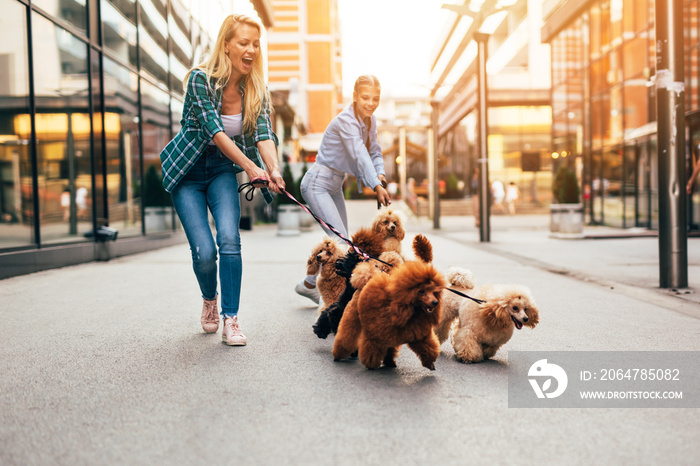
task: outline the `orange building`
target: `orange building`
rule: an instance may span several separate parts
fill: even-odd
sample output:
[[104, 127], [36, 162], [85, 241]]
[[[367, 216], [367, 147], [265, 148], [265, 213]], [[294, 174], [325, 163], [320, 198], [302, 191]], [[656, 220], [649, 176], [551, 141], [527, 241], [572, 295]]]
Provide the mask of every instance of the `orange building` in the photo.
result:
[[316, 151], [323, 132], [342, 105], [342, 80], [340, 31], [338, 15], [337, 0], [271, 0], [274, 13], [272, 28], [268, 32], [268, 78], [270, 90], [287, 94], [289, 104], [296, 113], [296, 126], [303, 128], [304, 134], [284, 134], [283, 138], [290, 148], [290, 157], [296, 161], [300, 148], [313, 155]]

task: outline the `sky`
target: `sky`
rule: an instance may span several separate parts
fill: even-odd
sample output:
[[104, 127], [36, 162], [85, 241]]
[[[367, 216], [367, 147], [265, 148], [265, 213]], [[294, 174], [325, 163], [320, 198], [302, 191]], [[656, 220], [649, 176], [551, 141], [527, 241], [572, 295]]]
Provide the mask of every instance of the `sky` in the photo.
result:
[[411, 96], [428, 95], [430, 88], [430, 58], [438, 43], [446, 22], [454, 13], [440, 8], [443, 3], [454, 3], [453, 0], [338, 0], [342, 37], [343, 69], [343, 95], [350, 98], [355, 79], [361, 74], [374, 74], [381, 83], [383, 96]]

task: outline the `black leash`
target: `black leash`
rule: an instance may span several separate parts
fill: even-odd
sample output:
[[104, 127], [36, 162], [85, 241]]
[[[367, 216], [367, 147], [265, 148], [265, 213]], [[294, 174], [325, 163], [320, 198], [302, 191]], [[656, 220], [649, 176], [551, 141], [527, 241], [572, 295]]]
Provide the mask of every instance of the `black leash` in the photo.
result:
[[[342, 235], [338, 230], [315, 214], [306, 206], [299, 202], [296, 198], [283, 188], [280, 188], [282, 193], [286, 195], [289, 199], [301, 207], [305, 211], [309, 213], [319, 224], [326, 227], [353, 248], [356, 253], [365, 260], [373, 259], [393, 268], [393, 265], [378, 258], [370, 255], [364, 252], [349, 239]], [[248, 188], [245, 194], [246, 200], [251, 201], [253, 197], [254, 188], [260, 188], [265, 187], [269, 184], [268, 180], [257, 178], [245, 183], [241, 184], [238, 190], [239, 193]], [[485, 303], [484, 300], [473, 298], [456, 290], [449, 288], [444, 288], [460, 296], [471, 300], [479, 304]]]

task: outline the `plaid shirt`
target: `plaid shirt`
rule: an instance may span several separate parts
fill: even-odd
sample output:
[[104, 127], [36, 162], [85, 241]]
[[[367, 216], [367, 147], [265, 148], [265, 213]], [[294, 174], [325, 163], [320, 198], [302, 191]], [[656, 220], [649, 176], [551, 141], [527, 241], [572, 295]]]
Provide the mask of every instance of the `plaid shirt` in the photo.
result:
[[[196, 162], [216, 133], [224, 130], [221, 117], [222, 97], [221, 92], [211, 91], [204, 71], [196, 69], [190, 75], [187, 86], [180, 131], [166, 146], [160, 154], [163, 178], [163, 186], [167, 192], [171, 191]], [[278, 145], [278, 140], [272, 129], [270, 103], [268, 99], [264, 99], [262, 108], [257, 120], [256, 128], [253, 132], [235, 136], [233, 140], [240, 150], [259, 167], [266, 169], [256, 145], [259, 141], [271, 139]], [[273, 199], [268, 189], [261, 189], [267, 203], [271, 203]], [[243, 81], [238, 87], [243, 99], [245, 96], [245, 85]], [[237, 164], [233, 164], [236, 173], [243, 171]]]

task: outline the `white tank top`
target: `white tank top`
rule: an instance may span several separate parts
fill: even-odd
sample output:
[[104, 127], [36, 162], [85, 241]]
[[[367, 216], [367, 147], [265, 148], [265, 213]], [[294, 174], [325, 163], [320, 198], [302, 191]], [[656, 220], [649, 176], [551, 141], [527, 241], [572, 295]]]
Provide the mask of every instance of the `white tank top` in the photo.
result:
[[[221, 116], [225, 134], [229, 137], [232, 138], [237, 135], [241, 135], [242, 131], [242, 114], [238, 114], [234, 115], [223, 115]], [[209, 145], [214, 145], [214, 142], [210, 140]]]

